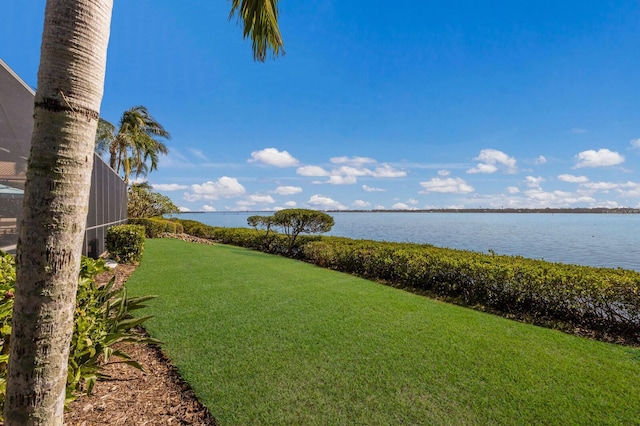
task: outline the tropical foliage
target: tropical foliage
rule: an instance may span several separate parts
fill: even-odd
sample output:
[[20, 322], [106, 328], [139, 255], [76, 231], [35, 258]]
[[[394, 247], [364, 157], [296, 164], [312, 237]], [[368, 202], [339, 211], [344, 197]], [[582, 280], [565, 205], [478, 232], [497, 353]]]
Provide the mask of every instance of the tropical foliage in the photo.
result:
[[117, 132], [115, 126], [104, 119], [100, 119], [96, 134], [96, 150], [102, 154], [109, 153], [109, 165], [128, 182], [132, 174], [136, 176], [146, 176], [148, 172], [156, 170], [160, 155], [168, 155], [168, 149], [161, 139], [170, 139], [170, 135], [159, 122], [152, 117], [145, 106], [135, 106], [123, 113]]
[[[74, 315], [74, 329], [70, 349], [66, 390], [67, 403], [76, 398], [79, 392], [90, 394], [97, 380], [108, 378], [103, 371], [105, 366], [110, 363], [123, 363], [142, 370], [141, 365], [124, 352], [114, 348], [115, 343], [124, 342], [143, 344], [159, 342], [138, 333], [133, 329], [151, 317], [132, 318], [131, 312], [145, 307], [144, 302], [154, 297], [150, 296], [131, 298], [127, 296], [126, 288], [114, 289], [114, 278], [106, 286], [99, 286], [95, 279], [97, 275], [107, 270], [102, 260], [82, 258]], [[0, 252], [0, 406], [4, 404], [7, 368], [9, 354], [13, 299], [13, 294], [15, 287], [15, 266], [13, 256]]]
[[152, 191], [152, 188], [147, 182], [142, 183], [135, 183], [129, 186], [128, 192], [127, 213], [129, 218], [150, 218], [180, 212], [179, 208], [172, 202], [170, 198], [161, 194]]

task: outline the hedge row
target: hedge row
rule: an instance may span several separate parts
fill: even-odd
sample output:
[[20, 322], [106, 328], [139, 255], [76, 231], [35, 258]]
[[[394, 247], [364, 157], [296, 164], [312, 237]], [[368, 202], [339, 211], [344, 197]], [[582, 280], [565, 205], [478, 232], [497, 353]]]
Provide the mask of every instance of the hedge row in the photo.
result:
[[433, 247], [428, 245], [378, 242], [331, 237], [327, 237], [304, 246], [304, 259], [320, 266], [354, 274], [365, 278], [388, 282], [394, 285], [416, 289], [441, 296], [452, 297], [468, 305], [480, 305], [511, 316], [528, 319], [540, 324], [564, 322], [571, 326], [630, 337], [637, 341], [640, 336], [640, 274], [630, 270], [589, 267], [555, 263], [514, 256], [495, 255]]
[[[429, 245], [381, 242], [334, 237], [305, 236], [297, 242], [293, 256], [319, 266], [349, 273], [395, 286], [450, 298], [471, 306], [478, 306], [494, 312], [544, 325], [585, 329], [622, 337], [629, 341], [640, 343], [640, 273], [628, 270], [590, 267], [556, 263], [513, 256], [496, 255], [434, 247]], [[181, 221], [186, 233], [228, 244], [279, 254], [286, 254], [286, 236], [270, 233], [267, 241], [264, 232], [246, 228], [216, 228], [194, 221]]]
[[175, 220], [171, 220], [160, 218], [130, 218], [127, 223], [131, 224], [144, 226], [145, 230], [145, 236], [148, 238], [157, 238], [161, 234], [166, 232], [169, 233], [183, 233], [184, 231], [182, 224]]
[[304, 235], [297, 238], [290, 254], [289, 251], [289, 240], [286, 235], [272, 231], [267, 234], [266, 231], [247, 228], [234, 228], [214, 227], [191, 220], [177, 220], [182, 224], [185, 233], [198, 237], [210, 239], [217, 242], [263, 251], [269, 253], [300, 258], [303, 253], [303, 248], [305, 244], [314, 241], [319, 241], [322, 237]]

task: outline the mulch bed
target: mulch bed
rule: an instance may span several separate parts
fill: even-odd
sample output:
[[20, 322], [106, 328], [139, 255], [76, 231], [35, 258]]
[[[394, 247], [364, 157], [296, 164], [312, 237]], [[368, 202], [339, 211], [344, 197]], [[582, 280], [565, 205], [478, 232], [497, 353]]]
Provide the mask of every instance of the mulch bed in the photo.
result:
[[[185, 425], [208, 426], [217, 424], [214, 418], [198, 400], [188, 384], [182, 380], [176, 369], [158, 347], [153, 345], [135, 345], [130, 344], [119, 347], [144, 367], [144, 372], [123, 364], [113, 364], [106, 366], [104, 373], [111, 377], [107, 380], [97, 382], [90, 396], [82, 395], [70, 405], [69, 411], [65, 413], [65, 424], [77, 426], [89, 426], [108, 425], [112, 426], [135, 425]], [[118, 265], [113, 271], [104, 273], [97, 277], [98, 283], [106, 283], [115, 274], [117, 286], [123, 284], [136, 267], [128, 265]]]

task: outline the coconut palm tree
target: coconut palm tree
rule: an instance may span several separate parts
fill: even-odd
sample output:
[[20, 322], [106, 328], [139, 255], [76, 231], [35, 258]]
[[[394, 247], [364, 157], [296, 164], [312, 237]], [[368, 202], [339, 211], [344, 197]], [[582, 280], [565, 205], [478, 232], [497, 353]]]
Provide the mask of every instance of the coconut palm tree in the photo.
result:
[[[107, 49], [113, 0], [47, 0], [34, 112], [34, 125], [16, 260], [17, 276], [4, 416], [5, 425], [62, 425], [67, 365], [82, 245], [86, 222], [95, 139], [103, 90]], [[253, 39], [254, 59], [264, 60], [270, 48], [276, 56], [283, 47], [277, 20], [277, 0], [232, 0], [230, 17], [236, 15], [244, 25], [244, 36]]]
[[[120, 120], [119, 127], [116, 134], [114, 126], [106, 120], [100, 119], [96, 135], [96, 150], [100, 153], [109, 153], [109, 164], [118, 174], [122, 173], [124, 179], [127, 184], [132, 173], [138, 176], [157, 169], [159, 155], [168, 153], [168, 147], [157, 138], [170, 139], [170, 135], [159, 122], [152, 117], [145, 106], [136, 106], [124, 112]], [[150, 161], [150, 165], [146, 165], [147, 161]]]

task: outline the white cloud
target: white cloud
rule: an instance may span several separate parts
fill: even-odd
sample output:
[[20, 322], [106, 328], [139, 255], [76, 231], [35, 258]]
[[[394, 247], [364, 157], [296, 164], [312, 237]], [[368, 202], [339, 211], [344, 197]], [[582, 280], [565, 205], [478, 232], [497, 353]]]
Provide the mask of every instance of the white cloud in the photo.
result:
[[520, 190], [516, 187], [508, 187], [507, 190], [508, 193], [511, 194], [516, 194], [520, 192]]
[[405, 171], [397, 170], [391, 166], [385, 163], [385, 164], [375, 168], [371, 175], [375, 177], [382, 178], [391, 178], [404, 177], [408, 174]]
[[564, 182], [573, 183], [584, 183], [589, 181], [589, 179], [585, 176], [576, 176], [569, 174], [562, 174], [558, 176], [559, 180]]
[[363, 200], [355, 200], [352, 204], [352, 206], [361, 208], [368, 207], [372, 204], [368, 202]]
[[625, 157], [614, 151], [610, 151], [609, 149], [601, 149], [597, 151], [593, 150], [589, 150], [578, 153], [576, 157], [579, 161], [574, 168], [591, 167], [603, 167], [617, 165], [624, 162], [624, 158]]
[[334, 164], [348, 164], [352, 165], [361, 166], [365, 164], [369, 164], [376, 163], [376, 160], [366, 157], [350, 157], [352, 158], [344, 156], [340, 157], [336, 157], [330, 158], [330, 162]]
[[366, 192], [386, 192], [386, 189], [381, 188], [371, 187], [367, 185], [362, 185], [362, 189]]
[[286, 205], [284, 206], [291, 207], [296, 207], [297, 205], [298, 204], [294, 201], [288, 201], [284, 203]]
[[448, 176], [450, 175], [450, 171], [446, 170], [440, 170], [436, 173], [440, 176], [444, 176], [442, 177]]
[[191, 212], [191, 209], [187, 207], [180, 206], [178, 207], [180, 211], [181, 212]]
[[196, 184], [191, 185], [191, 191], [184, 194], [184, 199], [188, 201], [209, 200], [217, 200], [221, 198], [230, 198], [244, 195], [246, 191], [244, 187], [234, 178], [224, 176], [216, 181], [208, 181], [200, 185]]
[[619, 195], [626, 197], [640, 197], [640, 183], [628, 181], [623, 183], [603, 182], [589, 182], [579, 185], [582, 189], [593, 192], [601, 192], [608, 193], [613, 190], [619, 193]]
[[308, 204], [318, 207], [322, 209], [331, 210], [343, 210], [347, 208], [337, 201], [331, 198], [323, 196], [316, 194], [309, 198]]
[[357, 183], [357, 179], [356, 176], [350, 175], [344, 176], [336, 175], [332, 175], [326, 183], [328, 183], [334, 185], [338, 185], [353, 184]]
[[366, 164], [376, 163], [376, 160], [366, 157], [334, 157], [329, 160], [338, 166], [329, 171], [319, 166], [312, 165], [299, 167], [297, 173], [303, 176], [312, 176], [316, 177], [325, 176], [330, 176], [326, 182], [313, 181], [317, 184], [321, 183], [337, 185], [350, 184], [355, 184], [358, 177], [367, 176], [378, 178], [391, 178], [406, 177], [407, 171], [398, 170], [386, 163], [380, 165], [372, 169], [363, 166]]
[[634, 139], [630, 141], [631, 146], [636, 149], [640, 149], [640, 138], [636, 139]]
[[246, 197], [242, 200], [237, 201], [236, 204], [237, 207], [242, 209], [252, 207], [257, 205], [272, 204], [276, 201], [269, 195], [253, 194]]
[[358, 168], [350, 166], [342, 166], [331, 171], [332, 175], [355, 176], [353, 177], [371, 175], [372, 173], [371, 171], [365, 168]]
[[216, 208], [212, 206], [206, 204], [202, 206], [202, 210], [206, 212], [215, 212], [216, 210]]
[[152, 188], [156, 190], [163, 191], [170, 191], [183, 190], [189, 188], [189, 186], [187, 185], [173, 184], [152, 184]]
[[419, 193], [469, 193], [474, 191], [474, 188], [468, 184], [461, 178], [447, 178], [443, 179], [439, 178], [433, 178], [429, 181], [419, 183], [425, 189]]
[[478, 156], [473, 159], [480, 162], [476, 167], [468, 170], [467, 173], [493, 173], [497, 171], [499, 165], [506, 167], [506, 172], [511, 174], [517, 172], [516, 164], [516, 160], [505, 153], [501, 151], [493, 149], [483, 149]]
[[411, 199], [407, 200], [407, 203], [411, 205], [417, 205], [419, 203], [418, 200], [414, 199]]
[[399, 210], [408, 210], [412, 209], [412, 207], [405, 203], [400, 202], [392, 205], [392, 209]]
[[302, 176], [311, 176], [315, 177], [324, 176], [329, 176], [329, 172], [327, 171], [323, 168], [322, 167], [309, 165], [310, 166], [305, 166], [299, 167], [296, 171], [296, 173]]
[[467, 169], [467, 173], [472, 174], [482, 173], [489, 174], [495, 173], [498, 169], [496, 165], [490, 164], [486, 164], [480, 163], [475, 167], [468, 170]]
[[187, 149], [196, 157], [200, 159], [205, 161], [209, 161], [208, 157], [200, 150], [189, 148]]
[[541, 183], [545, 181], [545, 179], [541, 177], [538, 177], [528, 176], [524, 179], [526, 180], [526, 185], [531, 188], [540, 188]]
[[279, 151], [274, 148], [268, 148], [258, 151], [254, 151], [250, 154], [252, 158], [247, 161], [250, 162], [259, 162], [283, 168], [286, 167], [293, 167], [298, 165], [299, 161], [288, 153], [287, 151]]
[[541, 155], [534, 160], [534, 164], [539, 165], [545, 164], [547, 161], [546, 157], [545, 157]]
[[141, 184], [147, 182], [147, 178], [143, 176], [139, 176], [129, 182], [130, 185], [137, 184]]
[[303, 191], [304, 190], [300, 187], [294, 186], [278, 186], [273, 192], [273, 193], [281, 195], [291, 195], [299, 193]]
[[275, 200], [269, 195], [265, 195], [253, 194], [255, 195], [250, 195], [246, 197], [245, 201], [255, 204], [268, 204], [275, 203]]
[[535, 188], [524, 192], [529, 202], [529, 205], [543, 207], [562, 207], [569, 206], [573, 204], [590, 204], [596, 201], [593, 197], [584, 195], [578, 195], [570, 192], [560, 191], [545, 192], [539, 188]]

